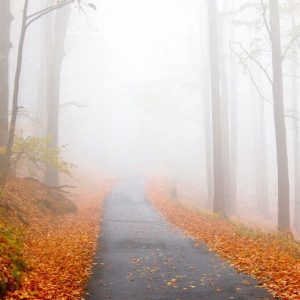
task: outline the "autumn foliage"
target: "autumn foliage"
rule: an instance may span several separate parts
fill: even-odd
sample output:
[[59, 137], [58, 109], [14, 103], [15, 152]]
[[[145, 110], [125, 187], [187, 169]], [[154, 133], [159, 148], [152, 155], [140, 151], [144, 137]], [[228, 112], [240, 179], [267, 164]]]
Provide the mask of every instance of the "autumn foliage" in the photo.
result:
[[[99, 229], [101, 210], [103, 200], [110, 189], [111, 183], [107, 181], [99, 182], [97, 190], [92, 193], [77, 193], [72, 196], [73, 202], [67, 200], [57, 191], [50, 190], [35, 181], [30, 181], [14, 179], [9, 184], [6, 190], [5, 204], [8, 208], [8, 218], [16, 224], [14, 229], [23, 233], [18, 237], [21, 242], [21, 258], [26, 266], [26, 270], [20, 274], [20, 285], [16, 283], [17, 278], [11, 277], [9, 289], [5, 299], [80, 299], [90, 272], [93, 254], [95, 250], [97, 237], [99, 233]], [[1, 272], [9, 267], [9, 261], [3, 262], [1, 254], [0, 263]]]
[[216, 252], [236, 269], [251, 275], [258, 279], [261, 283], [275, 295], [283, 299], [300, 299], [300, 246], [289, 236], [285, 234], [273, 233], [265, 233], [254, 230], [240, 224], [236, 224], [213, 215], [203, 214], [200, 212], [184, 206], [172, 198], [166, 185], [160, 181], [156, 180], [152, 180], [148, 183], [147, 190], [148, 197], [158, 211], [171, 223], [184, 230], [187, 234], [196, 239], [205, 241], [209, 248]]

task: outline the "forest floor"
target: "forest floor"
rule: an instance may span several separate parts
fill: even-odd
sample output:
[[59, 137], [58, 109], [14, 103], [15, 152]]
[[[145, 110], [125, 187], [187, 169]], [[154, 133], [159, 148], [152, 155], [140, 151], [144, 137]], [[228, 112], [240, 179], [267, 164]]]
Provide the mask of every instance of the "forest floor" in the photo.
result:
[[[152, 180], [147, 184], [139, 178], [133, 178], [117, 183], [108, 197], [113, 181], [99, 181], [97, 190], [77, 191], [67, 198], [59, 191], [47, 188], [36, 181], [13, 178], [0, 195], [0, 293], [7, 292], [5, 299], [83, 299], [137, 299], [270, 299], [274, 296], [284, 299], [300, 299], [300, 246], [289, 236], [276, 233], [264, 233], [239, 224], [224, 220], [215, 215], [205, 213], [185, 207], [171, 197], [165, 184], [159, 181]], [[99, 227], [102, 210], [104, 214], [101, 229]], [[83, 293], [89, 276], [87, 294]], [[107, 197], [104, 212], [101, 207]], [[273, 295], [269, 294], [263, 287], [267, 288]], [[97, 243], [100, 230], [102, 234]]]
[[14, 178], [10, 180], [6, 188], [1, 191], [0, 204], [0, 298], [6, 293], [5, 299], [80, 299], [89, 275], [99, 229], [101, 210], [103, 201], [110, 189], [112, 183], [103, 181], [98, 184], [98, 189], [93, 192], [72, 194], [71, 201], [62, 193], [54, 189], [49, 189], [36, 181], [18, 179]]
[[151, 180], [147, 186], [147, 195], [157, 211], [165, 217], [167, 221], [184, 230], [185, 233], [200, 242], [204, 241], [211, 251], [215, 252], [238, 271], [248, 274], [259, 280], [273, 295], [282, 299], [300, 299], [300, 245], [289, 235], [281, 233], [275, 232], [268, 233], [256, 230], [239, 223], [234, 223], [220, 218], [216, 215], [210, 214], [184, 206], [170, 196], [169, 190], [165, 183], [155, 180]]
[[[208, 249], [204, 243], [195, 243], [195, 240], [185, 235], [174, 226], [167, 223], [155, 210], [145, 195], [145, 181], [139, 178], [132, 177], [118, 182], [105, 202], [101, 232], [97, 253], [95, 257], [92, 275], [87, 286], [87, 293], [85, 299], [92, 300], [104, 299], [125, 300], [138, 300], [143, 299], [147, 300], [194, 299], [223, 299], [273, 299], [272, 295], [263, 288], [258, 286], [258, 282], [250, 276], [237, 272]], [[193, 221], [187, 218], [186, 222]]]

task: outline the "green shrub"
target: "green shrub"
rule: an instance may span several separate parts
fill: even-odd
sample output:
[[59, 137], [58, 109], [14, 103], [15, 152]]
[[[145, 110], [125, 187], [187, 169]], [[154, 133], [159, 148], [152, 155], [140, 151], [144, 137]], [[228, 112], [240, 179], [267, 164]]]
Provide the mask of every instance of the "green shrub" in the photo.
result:
[[[15, 137], [10, 164], [10, 173], [17, 174], [21, 170], [26, 170], [31, 176], [35, 177], [39, 172], [43, 172], [45, 166], [49, 166], [61, 173], [71, 176], [71, 171], [75, 166], [75, 165], [64, 160], [63, 160], [61, 155], [66, 146], [63, 146], [56, 148], [51, 147], [51, 139], [48, 137], [40, 137], [30, 136], [24, 137], [23, 135], [15, 136]], [[0, 147], [0, 161], [4, 157], [6, 149], [5, 147]]]

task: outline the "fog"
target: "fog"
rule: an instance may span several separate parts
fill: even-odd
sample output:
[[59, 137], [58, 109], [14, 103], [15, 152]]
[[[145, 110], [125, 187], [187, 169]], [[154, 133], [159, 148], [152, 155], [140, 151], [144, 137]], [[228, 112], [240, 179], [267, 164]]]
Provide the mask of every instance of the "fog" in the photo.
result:
[[[47, 136], [47, 115], [52, 106], [46, 103], [54, 89], [58, 94], [58, 146], [66, 145], [61, 152], [63, 159], [77, 166], [72, 171], [74, 182], [82, 179], [94, 181], [96, 177], [111, 177], [120, 178], [135, 174], [163, 179], [169, 183], [177, 200], [202, 209], [207, 209], [266, 228], [291, 228], [295, 233], [300, 230], [299, 157], [299, 114], [298, 110], [299, 60], [299, 1], [279, 1], [282, 61], [276, 60], [276, 21], [270, 22], [269, 1], [219, 0], [215, 12], [213, 4], [207, 5], [207, 1], [161, 0], [91, 0], [76, 1], [43, 15], [28, 26], [25, 38], [19, 89], [16, 135], [43, 137]], [[9, 118], [11, 117], [19, 41], [21, 32], [24, 1], [10, 1], [10, 11], [13, 17], [9, 28], [11, 45], [8, 62], [9, 94]], [[67, 1], [29, 1], [28, 15]], [[280, 105], [280, 78], [283, 80], [284, 111]], [[284, 145], [287, 145], [288, 173], [284, 162]], [[277, 112], [277, 146], [275, 130], [274, 106]], [[68, 176], [60, 174], [60, 183], [71, 181]], [[25, 176], [28, 172], [23, 167], [19, 174]], [[219, 78], [210, 78], [211, 74], [217, 74]], [[59, 70], [52, 73], [58, 62]], [[282, 207], [283, 215], [278, 212], [278, 207]], [[43, 181], [44, 175], [39, 173], [38, 177]], [[6, 33], [0, 31], [2, 38]], [[212, 36], [216, 26], [216, 35]], [[279, 66], [283, 68], [281, 75]]]

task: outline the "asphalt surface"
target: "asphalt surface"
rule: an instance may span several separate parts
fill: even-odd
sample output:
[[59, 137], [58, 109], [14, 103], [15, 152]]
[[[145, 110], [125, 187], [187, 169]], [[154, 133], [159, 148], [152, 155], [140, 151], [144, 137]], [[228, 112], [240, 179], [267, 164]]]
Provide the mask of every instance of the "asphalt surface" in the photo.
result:
[[184, 236], [182, 232], [170, 225], [157, 213], [146, 199], [143, 179], [131, 178], [122, 181], [117, 184], [106, 201], [102, 226], [102, 233], [94, 263], [93, 272], [87, 287], [87, 293], [85, 299], [92, 300], [112, 299], [117, 300], [155, 300], [234, 299], [273, 299], [267, 291], [257, 286], [257, 282], [249, 276], [238, 273], [207, 249], [205, 245], [197, 245], [193, 239]]

